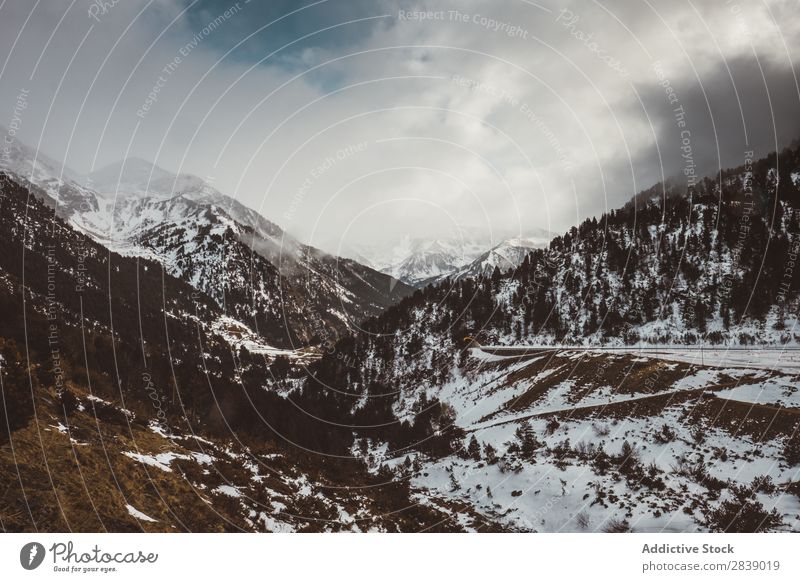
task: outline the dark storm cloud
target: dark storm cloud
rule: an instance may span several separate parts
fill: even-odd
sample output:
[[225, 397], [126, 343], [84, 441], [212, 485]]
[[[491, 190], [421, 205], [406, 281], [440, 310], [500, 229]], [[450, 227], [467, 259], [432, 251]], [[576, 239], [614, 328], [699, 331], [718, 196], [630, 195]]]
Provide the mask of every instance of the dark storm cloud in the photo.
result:
[[[665, 87], [651, 81], [637, 85], [638, 90], [655, 127], [661, 157], [660, 164], [654, 145], [637, 159], [636, 167], [642, 176], [657, 176], [663, 163], [666, 175], [679, 174], [687, 164], [681, 150], [688, 136], [697, 175], [712, 176], [721, 169], [739, 166], [744, 162], [745, 151], [754, 151], [757, 157], [785, 146], [800, 135], [800, 96], [797, 90], [794, 72], [790, 66], [780, 66], [768, 60], [760, 62], [751, 56], [739, 56], [716, 68], [705, 72], [700, 79], [685, 76], [667, 80], [675, 91], [676, 101], [669, 103]], [[681, 106], [685, 114], [685, 128], [678, 127]]]

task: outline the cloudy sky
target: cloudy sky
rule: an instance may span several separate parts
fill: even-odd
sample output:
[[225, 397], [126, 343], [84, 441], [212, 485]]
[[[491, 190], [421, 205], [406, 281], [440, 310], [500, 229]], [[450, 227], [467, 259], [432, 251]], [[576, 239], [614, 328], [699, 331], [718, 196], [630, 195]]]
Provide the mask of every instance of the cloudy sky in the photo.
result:
[[582, 219], [623, 204], [637, 192], [669, 176], [704, 175], [742, 163], [746, 151], [769, 152], [800, 136], [800, 93], [794, 63], [800, 51], [800, 24], [796, 0], [752, 1], [615, 0], [601, 3], [512, 0], [405, 1], [365, 0], [273, 1], [113, 0], [0, 0], [0, 124], [9, 125], [19, 93], [25, 92], [28, 106], [21, 117], [19, 138], [83, 173], [135, 154], [173, 171], [197, 174], [307, 241], [331, 250], [356, 244], [388, 242], [406, 233], [418, 236], [445, 236], [463, 227], [484, 229], [500, 236], [543, 228], [558, 232]]

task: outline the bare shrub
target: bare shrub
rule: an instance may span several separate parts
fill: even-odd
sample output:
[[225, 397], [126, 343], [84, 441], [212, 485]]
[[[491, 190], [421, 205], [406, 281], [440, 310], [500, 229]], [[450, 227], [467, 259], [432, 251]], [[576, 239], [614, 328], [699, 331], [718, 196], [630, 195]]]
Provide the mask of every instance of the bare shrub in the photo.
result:
[[792, 436], [787, 439], [783, 452], [783, 456], [787, 463], [792, 466], [800, 465], [800, 435], [797, 434], [800, 427], [796, 427]]
[[677, 434], [668, 424], [664, 423], [659, 431], [654, 434], [654, 439], [656, 443], [661, 444], [666, 444], [673, 441], [677, 438]]
[[603, 532], [608, 533], [626, 533], [631, 532], [631, 528], [628, 520], [610, 519], [603, 528]]
[[768, 511], [761, 502], [756, 499], [754, 490], [750, 487], [734, 485], [731, 489], [732, 497], [723, 501], [715, 508], [705, 512], [706, 522], [711, 531], [733, 533], [756, 533], [774, 531], [783, 525], [783, 521], [776, 509]]
[[610, 428], [606, 425], [593, 425], [593, 430], [596, 436], [600, 437], [604, 437], [610, 435]]
[[578, 514], [575, 519], [576, 523], [580, 529], [585, 530], [588, 528], [590, 521], [590, 517], [585, 511]]
[[588, 443], [585, 441], [579, 441], [575, 446], [575, 454], [580, 458], [585, 460], [594, 457], [596, 453], [597, 449], [596, 445], [593, 443]]

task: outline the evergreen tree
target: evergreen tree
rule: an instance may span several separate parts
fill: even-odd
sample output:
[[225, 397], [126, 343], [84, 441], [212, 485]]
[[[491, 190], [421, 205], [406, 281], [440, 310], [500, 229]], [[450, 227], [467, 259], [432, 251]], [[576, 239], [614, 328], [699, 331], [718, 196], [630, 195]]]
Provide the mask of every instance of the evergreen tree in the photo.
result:
[[475, 460], [481, 460], [481, 451], [480, 446], [475, 436], [472, 435], [467, 448], [467, 452], [470, 457]]

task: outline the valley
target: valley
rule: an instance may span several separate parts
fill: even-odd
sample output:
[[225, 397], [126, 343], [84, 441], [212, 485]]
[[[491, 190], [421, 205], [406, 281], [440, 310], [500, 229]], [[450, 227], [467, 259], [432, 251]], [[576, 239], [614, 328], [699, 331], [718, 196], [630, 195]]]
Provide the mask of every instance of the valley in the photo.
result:
[[[190, 177], [173, 175], [141, 160], [94, 175], [92, 188], [59, 176], [53, 165], [30, 173], [20, 163], [2, 175], [0, 262], [0, 369], [6, 425], [0, 440], [0, 473], [6, 486], [0, 506], [5, 531], [480, 531], [579, 532], [800, 531], [800, 394], [798, 390], [798, 298], [794, 278], [786, 288], [781, 275], [798, 231], [798, 184], [774, 179], [774, 155], [752, 165], [757, 202], [763, 210], [749, 219], [753, 240], [746, 252], [737, 249], [742, 168], [723, 173], [728, 199], [710, 179], [691, 192], [691, 200], [672, 195], [661, 209], [644, 194], [624, 208], [587, 220], [546, 244], [516, 240], [457, 261], [439, 261], [442, 244], [420, 245], [402, 277], [389, 262], [378, 270], [304, 245], [258, 214]], [[782, 172], [800, 168], [797, 148], [780, 153]], [[29, 160], [21, 146], [14, 160]]]

